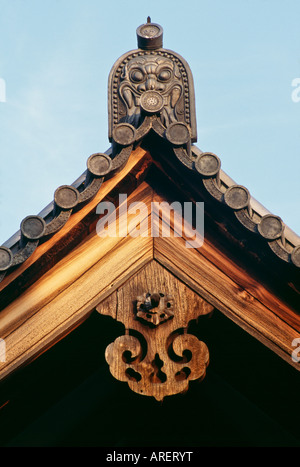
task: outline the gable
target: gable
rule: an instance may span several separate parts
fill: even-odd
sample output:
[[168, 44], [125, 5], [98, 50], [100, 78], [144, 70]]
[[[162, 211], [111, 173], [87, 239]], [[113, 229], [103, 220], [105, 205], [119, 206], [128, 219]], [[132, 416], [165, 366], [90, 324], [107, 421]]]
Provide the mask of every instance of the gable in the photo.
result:
[[[85, 210], [89, 220], [89, 232], [79, 243], [53, 265], [47, 265], [47, 253], [61, 243], [67, 246], [73, 237], [72, 225], [66, 225], [66, 232], [62, 231], [47, 244], [41, 245], [40, 258], [35, 258], [38, 263], [46, 254], [45, 271], [39, 270], [40, 276], [31, 286], [27, 280], [27, 286], [16, 299], [7, 290], [7, 304], [1, 313], [1, 335], [5, 338], [7, 351], [6, 362], [1, 364], [1, 374], [3, 378], [44, 351], [85, 320], [101, 301], [105, 299], [149, 263], [154, 260], [176, 277], [191, 290], [270, 348], [298, 370], [298, 365], [291, 357], [294, 350], [293, 341], [300, 336], [297, 310], [286, 299], [286, 289], [270, 288], [270, 281], [264, 281], [263, 269], [256, 277], [253, 273], [253, 266], [250, 261], [241, 260], [243, 251], [247, 259], [249, 254], [236, 242], [226, 244], [218, 223], [211, 222], [210, 212], [205, 203], [205, 235], [203, 244], [197, 248], [186, 248], [190, 237], [183, 231], [179, 237], [173, 234], [178, 230], [178, 219], [170, 218], [170, 234], [153, 237], [151, 231], [151, 209], [153, 201], [170, 207], [174, 201], [187, 202], [190, 198], [161, 172], [145, 151], [140, 150], [131, 158], [139, 165], [141, 160], [148, 165], [148, 171], [139, 179], [140, 172], [136, 171], [136, 178], [131, 175], [129, 182], [119, 174], [119, 184], [111, 186], [112, 180], [107, 182], [112, 191], [105, 190], [106, 186]], [[101, 200], [108, 199], [118, 204], [123, 182], [128, 189], [127, 203], [142, 203], [148, 208], [143, 221], [148, 234], [132, 236], [132, 232], [127, 231], [127, 224], [135, 219], [135, 215], [128, 216], [125, 224], [117, 215], [115, 222], [124, 230], [117, 236], [100, 238], [96, 228], [100, 218], [95, 209]], [[161, 229], [164, 212], [162, 208], [152, 219]], [[25, 279], [36, 270], [34, 261], [24, 271]], [[11, 278], [13, 287], [22, 277], [16, 275], [15, 279]], [[84, 211], [79, 211], [76, 215], [84, 221]], [[293, 297], [293, 287], [289, 297]], [[132, 222], [132, 229], [137, 226]]]
[[[1, 410], [0, 441], [1, 446], [69, 447], [92, 446], [103, 447], [100, 454], [117, 449], [124, 452], [124, 446], [136, 449], [153, 450], [153, 446], [186, 446], [196, 454], [200, 447], [235, 446], [299, 446], [299, 431], [297, 397], [299, 374], [282, 359], [219, 312], [214, 310], [213, 316], [205, 315], [191, 325], [189, 331], [207, 344], [210, 351], [210, 359], [206, 376], [200, 384], [195, 381], [190, 382], [188, 393], [174, 395], [159, 403], [153, 397], [142, 397], [129, 389], [127, 384], [119, 381], [110, 374], [105, 357], [105, 348], [124, 332], [123, 325], [95, 311], [75, 330], [30, 364], [16, 372], [1, 382], [0, 401]], [[145, 419], [148, 427], [145, 433]]]
[[[44, 411], [51, 403], [43, 399], [41, 412], [34, 407], [33, 396], [38, 377], [31, 368], [37, 368], [46, 380], [42, 361], [52, 369], [54, 382], [50, 385], [64, 401], [57, 407], [50, 406], [50, 417], [56, 419], [61, 407], [68, 412], [74, 386], [81, 410], [100, 406], [97, 398], [99, 389], [103, 405], [131, 397], [134, 416], [138, 417], [140, 408], [152, 408], [159, 415], [158, 406], [151, 406], [153, 398], [174, 411], [179, 396], [190, 390], [200, 419], [203, 412], [208, 425], [211, 413], [221, 417], [238, 444], [242, 413], [257, 431], [261, 419], [273, 443], [298, 444], [299, 431], [293, 426], [294, 439], [283, 413], [276, 406], [287, 389], [282, 386], [268, 401], [261, 395], [256, 373], [258, 367], [264, 387], [270, 387], [265, 380], [276, 381], [276, 367], [287, 386], [295, 384], [299, 362], [297, 345], [300, 341], [299, 300], [300, 288], [300, 239], [279, 217], [270, 213], [253, 198], [247, 188], [239, 185], [222, 171], [220, 157], [210, 152], [202, 152], [195, 144], [197, 139], [193, 81], [188, 64], [176, 53], [162, 48], [161, 36], [151, 43], [160, 25], [148, 24], [138, 29], [139, 49], [124, 54], [113, 66], [109, 79], [109, 152], [92, 154], [87, 161], [87, 169], [72, 185], [59, 187], [54, 193], [52, 202], [38, 216], [29, 216], [21, 222], [20, 230], [0, 248], [0, 331], [1, 341], [0, 382], [4, 389], [2, 407], [7, 416], [18, 412], [18, 404], [9, 405], [9, 394], [14, 392], [19, 378], [31, 378], [22, 397], [22, 404], [32, 397], [30, 407], [40, 413], [44, 430], [48, 419]], [[62, 375], [62, 366], [58, 365], [60, 376], [54, 372], [50, 357], [60, 351], [63, 363], [68, 344], [74, 349], [73, 341], [83, 330], [96, 340], [101, 357], [94, 357], [101, 370], [95, 379], [86, 379], [88, 371], [84, 365], [88, 344], [80, 354], [81, 370], [69, 384]], [[180, 435], [196, 443], [199, 432], [204, 444], [212, 443], [213, 434], [197, 427], [185, 434], [180, 427]], [[235, 414], [223, 407], [213, 408], [222, 391], [221, 405], [233, 407]], [[61, 393], [59, 377], [68, 385], [67, 395]], [[66, 440], [75, 436], [71, 428], [60, 436]], [[253, 435], [250, 428], [241, 438], [243, 442]], [[77, 425], [82, 428], [79, 411], [74, 416]], [[184, 399], [179, 407], [183, 414], [188, 403]], [[94, 383], [96, 387], [92, 400], [87, 403]], [[113, 446], [118, 441], [110, 425]], [[135, 435], [142, 442], [139, 431], [131, 425]], [[135, 395], [144, 399], [152, 401], [137, 403]], [[273, 424], [273, 420], [283, 422], [284, 428]], [[227, 372], [233, 387], [228, 389]], [[220, 430], [218, 436], [219, 444], [224, 433]], [[153, 428], [160, 429], [159, 423], [152, 423]], [[45, 391], [44, 381], [37, 386]], [[101, 435], [105, 437], [105, 430], [101, 424]], [[291, 415], [291, 401], [286, 410]], [[79, 379], [85, 388], [76, 386]], [[192, 421], [193, 410], [186, 419]], [[38, 432], [39, 421], [32, 430]], [[249, 405], [242, 394], [252, 401]]]

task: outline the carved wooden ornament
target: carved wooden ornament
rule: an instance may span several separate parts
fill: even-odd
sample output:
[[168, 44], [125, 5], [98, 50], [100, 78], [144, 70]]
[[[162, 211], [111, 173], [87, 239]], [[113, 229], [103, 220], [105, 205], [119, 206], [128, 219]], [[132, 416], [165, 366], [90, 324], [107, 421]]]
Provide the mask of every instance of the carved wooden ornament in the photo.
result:
[[105, 356], [112, 375], [120, 381], [127, 382], [130, 388], [135, 392], [142, 395], [152, 396], [159, 400], [167, 396], [185, 392], [191, 380], [200, 380], [204, 378], [209, 360], [209, 352], [206, 344], [193, 335], [188, 333], [188, 322], [213, 311], [213, 307], [206, 302], [154, 261], [139, 273], [105, 301], [97, 306], [97, 310], [102, 314], [108, 314], [125, 325], [125, 335], [119, 337], [106, 348]]

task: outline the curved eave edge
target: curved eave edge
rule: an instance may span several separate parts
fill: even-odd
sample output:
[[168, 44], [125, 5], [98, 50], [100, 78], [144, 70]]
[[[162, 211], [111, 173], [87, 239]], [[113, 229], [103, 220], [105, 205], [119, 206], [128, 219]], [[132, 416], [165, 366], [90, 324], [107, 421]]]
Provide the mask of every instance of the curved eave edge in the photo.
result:
[[[202, 177], [203, 185], [212, 198], [231, 209], [239, 223], [249, 231], [262, 238], [275, 255], [285, 262], [289, 263], [299, 269], [300, 267], [300, 237], [285, 224], [280, 217], [272, 214], [252, 196], [246, 187], [236, 184], [221, 168], [221, 161], [215, 154], [201, 151], [196, 146], [192, 146], [192, 152], [195, 158], [194, 169], [199, 172]], [[201, 174], [201, 165], [199, 161], [204, 158], [209, 158], [214, 159], [214, 170], [209, 175], [205, 174], [205, 169]], [[212, 167], [212, 164], [207, 165]]]
[[[78, 211], [96, 196], [105, 178], [98, 170], [93, 171], [93, 167], [89, 163], [89, 159], [99, 154], [94, 154], [88, 158], [87, 165], [87, 170], [71, 185], [64, 185], [60, 187], [55, 191], [53, 201], [41, 211], [39, 215], [28, 216], [20, 223], [20, 230], [16, 233], [0, 247], [0, 283], [4, 277], [26, 261], [29, 258], [39, 245], [50, 239], [54, 234], [63, 228], [73, 213]], [[111, 148], [104, 153], [100, 154], [101, 157], [105, 157], [110, 161]], [[107, 179], [111, 173], [106, 173]]]
[[[280, 217], [271, 214], [253, 198], [245, 187], [235, 184], [231, 178], [221, 170], [221, 161], [215, 154], [201, 151], [194, 144], [191, 151], [194, 159], [191, 170], [198, 172], [202, 179], [203, 185], [212, 198], [232, 209], [237, 220], [248, 230], [263, 238], [275, 255], [285, 262], [290, 264], [300, 269], [300, 238], [284, 224]], [[98, 192], [105, 178], [113, 176], [113, 168], [100, 175], [99, 170], [93, 173], [87, 162], [88, 169], [71, 185], [59, 187], [55, 192], [54, 199], [38, 216], [28, 216], [22, 221], [20, 230], [0, 247], [0, 263], [2, 267], [0, 271], [0, 283], [5, 276], [28, 259], [40, 244], [46, 241], [50, 238], [66, 224], [72, 213], [77, 211], [91, 200]], [[58, 199], [58, 192], [65, 194], [67, 199], [62, 202]], [[99, 153], [101, 157], [106, 155], [109, 160], [111, 153], [111, 148], [105, 153]], [[200, 161], [206, 159], [206, 164], [204, 171]], [[208, 173], [206, 168], [213, 166], [213, 170]], [[26, 221], [30, 228], [26, 231]], [[3, 266], [6, 260], [7, 264]]]

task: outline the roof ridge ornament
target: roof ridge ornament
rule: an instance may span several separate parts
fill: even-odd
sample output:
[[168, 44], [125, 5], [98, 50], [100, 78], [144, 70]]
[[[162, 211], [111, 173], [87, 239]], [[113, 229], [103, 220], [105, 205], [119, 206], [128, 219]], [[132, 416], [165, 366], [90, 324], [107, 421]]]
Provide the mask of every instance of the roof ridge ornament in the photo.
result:
[[137, 34], [138, 48], [148, 50], [152, 50], [160, 48], [163, 46], [163, 28], [158, 24], [151, 22], [150, 16], [147, 17], [147, 23], [143, 24], [137, 28], [136, 32]]
[[122, 168], [126, 162], [133, 148], [139, 144], [148, 133], [152, 130], [174, 147], [175, 156], [192, 169], [195, 157], [191, 151], [191, 144], [197, 141], [197, 136], [194, 87], [192, 74], [188, 64], [178, 53], [163, 48], [163, 28], [158, 24], [152, 22], [149, 16], [147, 22], [136, 29], [138, 49], [130, 51], [124, 54], [116, 61], [111, 70], [108, 83], [108, 101], [109, 139], [112, 144], [112, 157], [114, 161], [114, 171]]
[[27, 216], [22, 222], [14, 244], [3, 244], [0, 248], [0, 282], [4, 279], [5, 275], [26, 261], [39, 245], [64, 226], [73, 212], [93, 198], [99, 190], [104, 179], [111, 176], [125, 166], [134, 147], [139, 145], [145, 136], [152, 130], [170, 145], [176, 158], [186, 167], [200, 175], [204, 187], [211, 196], [231, 209], [239, 221], [247, 230], [260, 235], [279, 258], [300, 269], [300, 245], [297, 240], [290, 241], [286, 238], [285, 225], [278, 216], [255, 214], [250, 202], [250, 194], [246, 188], [238, 185], [228, 186], [221, 181], [220, 172], [221, 162], [217, 155], [210, 152], [203, 152], [193, 145], [197, 138], [194, 87], [192, 73], [186, 61], [177, 53], [163, 48], [163, 28], [148, 17], [147, 22], [137, 28], [138, 49], [127, 52], [116, 61], [111, 70], [108, 83], [108, 105], [109, 139], [112, 144], [111, 155], [99, 152], [91, 155], [88, 159], [85, 180], [78, 186], [63, 185], [56, 190], [53, 201], [53, 208], [46, 221], [40, 216]]

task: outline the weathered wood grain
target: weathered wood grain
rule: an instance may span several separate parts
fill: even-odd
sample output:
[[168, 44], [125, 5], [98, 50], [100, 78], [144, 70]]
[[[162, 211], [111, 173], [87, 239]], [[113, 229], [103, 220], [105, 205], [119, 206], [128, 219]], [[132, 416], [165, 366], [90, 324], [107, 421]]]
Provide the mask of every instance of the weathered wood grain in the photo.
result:
[[[265, 306], [271, 310], [274, 314], [294, 328], [298, 332], [300, 332], [300, 301], [299, 308], [297, 313], [264, 285], [250, 275], [247, 269], [238, 264], [230, 257], [213, 244], [212, 239], [207, 238], [204, 224], [204, 241], [200, 248], [193, 248], [202, 256], [207, 259], [210, 263], [215, 265], [217, 269], [221, 271], [240, 287], [241, 291], [244, 290], [246, 294], [255, 298]], [[170, 216], [170, 225], [173, 238], [175, 232], [182, 232], [182, 238], [188, 241], [190, 237], [186, 234], [189, 232], [184, 230], [182, 221], [176, 217]], [[154, 192], [153, 201], [159, 203], [162, 207], [160, 215], [155, 217], [155, 222], [162, 226], [162, 213], [168, 216], [168, 212], [164, 212], [163, 203], [166, 199], [160, 195]], [[170, 204], [170, 199], [168, 201]]]
[[300, 337], [300, 333], [275, 314], [252, 295], [235, 282], [216, 266], [210, 262], [196, 250], [186, 248], [182, 238], [154, 238], [154, 258], [176, 275], [216, 308], [227, 316], [248, 332], [270, 348], [292, 365], [299, 370], [299, 365], [291, 360], [293, 350], [292, 343], [293, 339]]
[[[0, 302], [1, 300], [1, 293], [9, 284], [17, 279], [28, 268], [35, 262], [49, 251], [54, 245], [64, 241], [64, 238], [68, 236], [73, 229], [91, 212], [95, 210], [97, 205], [129, 174], [134, 173], [137, 166], [139, 172], [146, 170], [150, 162], [149, 153], [142, 148], [138, 147], [131, 155], [125, 167], [113, 177], [104, 181], [97, 195], [86, 205], [76, 212], [74, 212], [63, 228], [53, 235], [54, 236], [44, 243], [42, 243], [28, 259], [14, 271], [11, 272], [0, 284]], [[142, 175], [136, 175], [139, 177]]]
[[[112, 300], [108, 298], [96, 307], [100, 314], [108, 314], [124, 324], [126, 331], [125, 335], [118, 338], [106, 348], [106, 359], [110, 367], [110, 371], [116, 379], [127, 382], [132, 390], [140, 394], [155, 397], [158, 401], [167, 396], [183, 392], [188, 389], [189, 381], [204, 378], [209, 360], [209, 353], [206, 344], [187, 332], [189, 322], [213, 311], [213, 307], [159, 264], [155, 261], [151, 261], [142, 269], [117, 290], [116, 295]], [[151, 325], [147, 320], [141, 319], [137, 313], [137, 298], [147, 292], [169, 300], [172, 296], [172, 315], [166, 320], [155, 326]], [[164, 311], [158, 306], [153, 307], [151, 313], [159, 314]], [[117, 305], [117, 313], [114, 312]]]
[[[99, 238], [95, 231], [79, 246], [47, 273], [10, 305], [0, 313], [0, 334], [5, 338], [6, 346], [6, 362], [0, 363], [1, 377], [43, 350], [45, 345], [53, 343], [66, 333], [91, 312], [96, 305], [100, 296], [107, 296], [118, 286], [145, 264], [153, 258], [153, 244], [150, 236], [133, 236]], [[150, 203], [152, 198], [152, 191], [147, 184], [142, 184], [128, 201], [134, 201], [142, 197], [145, 203]], [[127, 224], [122, 222], [122, 215], [119, 219], [122, 229], [127, 229]]]
[[[55, 265], [0, 313], [0, 337], [5, 338], [7, 353], [5, 362], [0, 362], [0, 378], [4, 378], [14, 370], [38, 355], [83, 321], [99, 302], [109, 297], [105, 314], [110, 314], [110, 309], [117, 310], [115, 299], [121, 300], [121, 295], [110, 295], [124, 284], [154, 258], [163, 267], [211, 305], [220, 311], [292, 365], [299, 370], [299, 364], [292, 360], [291, 355], [294, 349], [291, 342], [300, 336], [299, 315], [273, 294], [215, 246], [212, 239], [205, 241], [201, 248], [186, 248], [185, 243], [186, 239], [172, 235], [173, 230], [178, 231], [178, 223], [180, 219], [171, 220], [171, 236], [151, 238], [150, 206], [152, 201], [164, 200], [163, 196], [156, 194], [148, 183], [144, 182], [128, 197], [128, 202], [144, 202], [148, 210], [142, 221], [148, 235], [134, 237], [129, 234], [123, 237], [99, 239], [94, 229], [84, 241]], [[167, 286], [169, 276], [166, 271], [164, 281]], [[185, 293], [181, 298], [185, 304]], [[99, 200], [95, 200], [93, 210]], [[111, 188], [118, 189], [114, 183]], [[158, 218], [154, 218], [154, 222], [158, 222]]]

